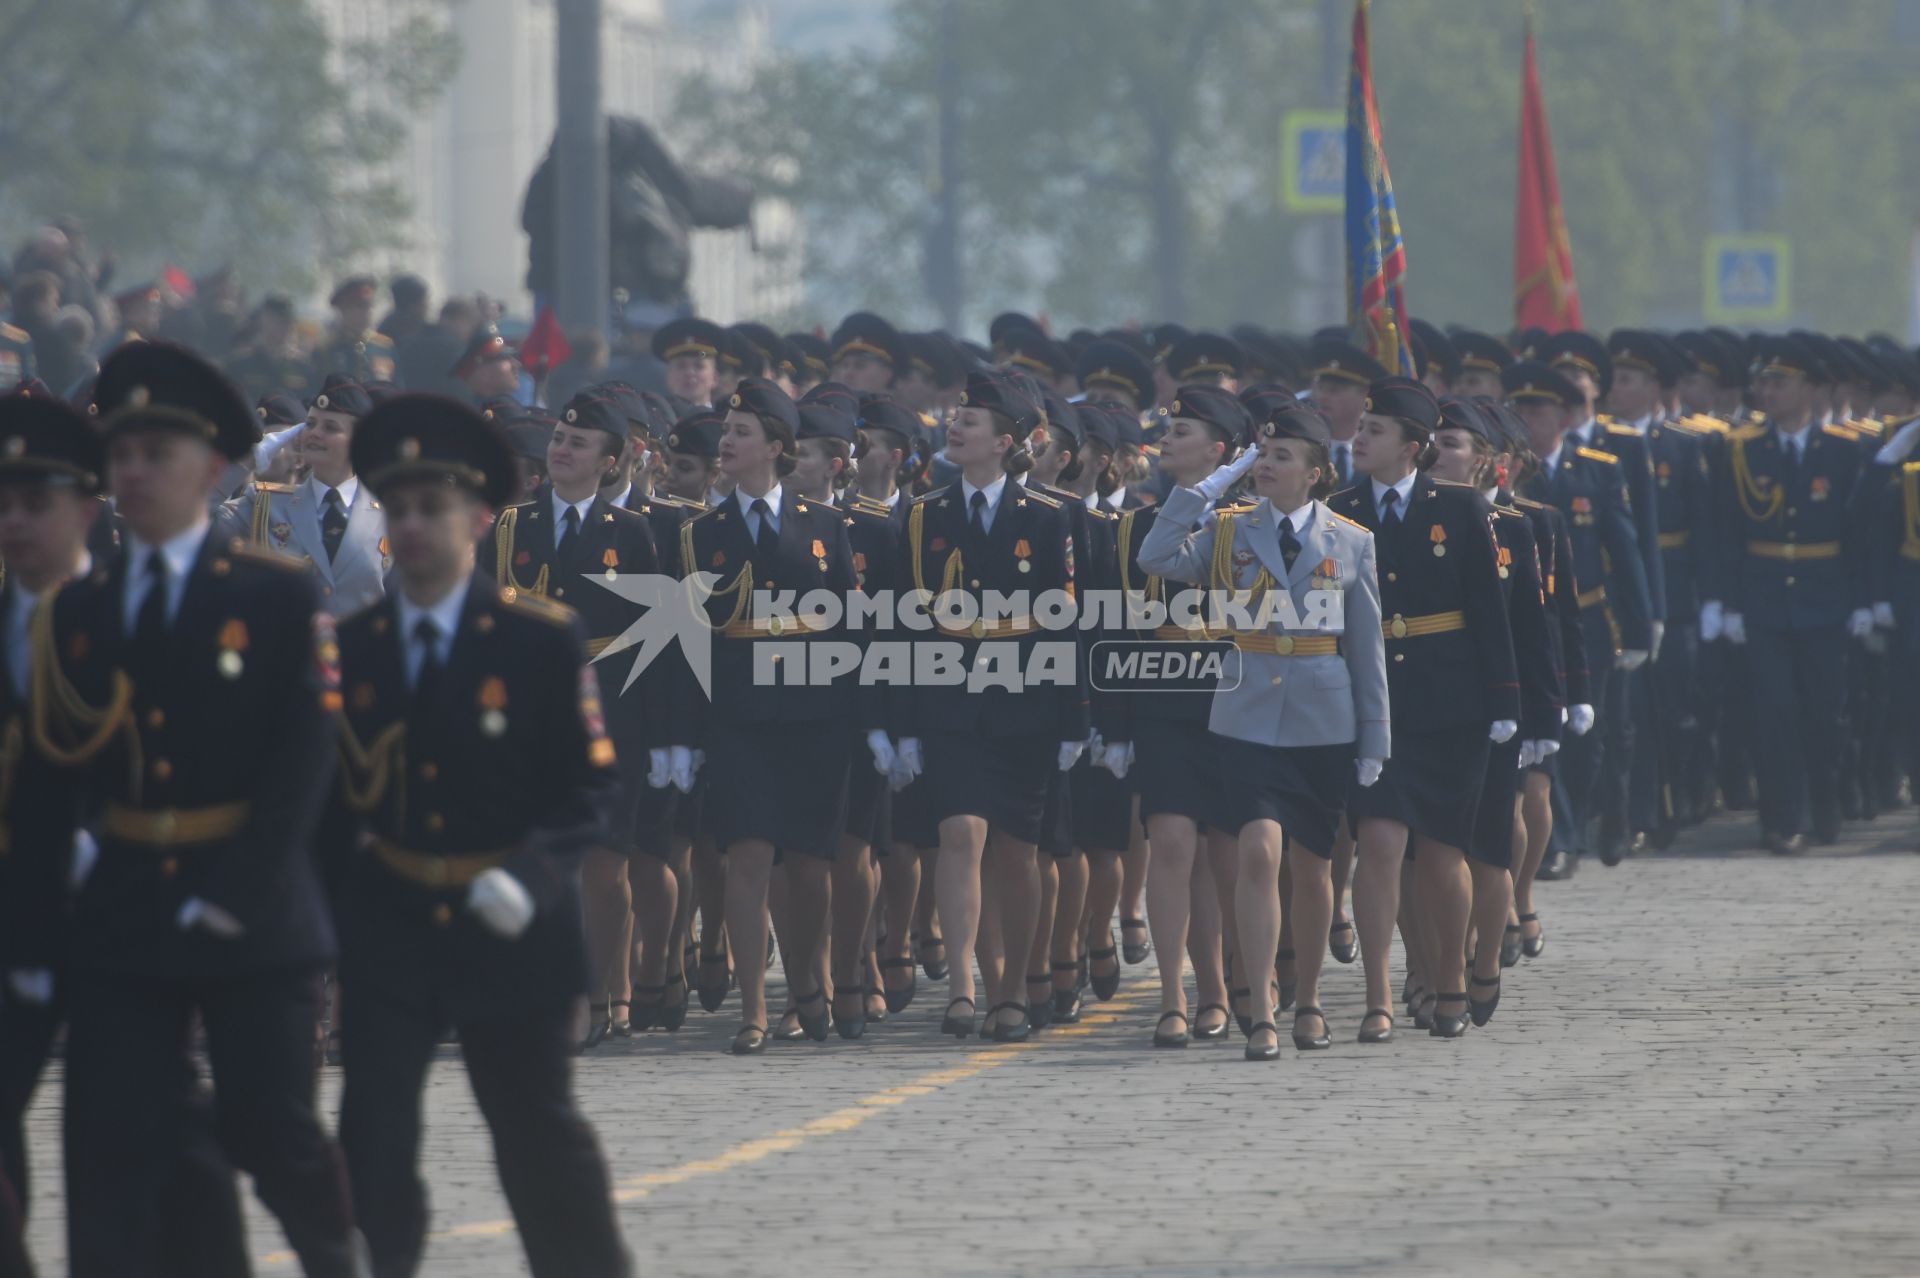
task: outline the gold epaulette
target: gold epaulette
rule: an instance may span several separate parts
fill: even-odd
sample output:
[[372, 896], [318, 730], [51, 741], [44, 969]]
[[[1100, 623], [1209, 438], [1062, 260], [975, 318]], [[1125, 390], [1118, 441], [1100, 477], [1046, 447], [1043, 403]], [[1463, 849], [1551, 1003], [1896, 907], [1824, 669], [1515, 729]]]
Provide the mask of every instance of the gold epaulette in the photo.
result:
[[1610, 429], [1614, 428], [1616, 420], [1610, 414], [1604, 413], [1597, 413], [1594, 420], [1600, 425]]
[[892, 509], [886, 503], [862, 494], [856, 494], [848, 504], [849, 509], [857, 510], [872, 514], [890, 515]]
[[1619, 459], [1610, 453], [1582, 446], [1577, 448], [1577, 454], [1587, 459], [1615, 465], [1619, 465]]
[[703, 511], [707, 509], [705, 503], [667, 493], [656, 491], [645, 498], [650, 505], [682, 509], [690, 509]]
[[1492, 509], [1496, 515], [1525, 519], [1524, 514], [1519, 510], [1510, 506], [1493, 505]]
[[17, 342], [26, 343], [31, 341], [31, 335], [24, 330], [10, 323], [0, 322], [0, 337]]
[[[1120, 517], [1117, 513], [1105, 507], [1104, 503], [1092, 508], [1087, 508], [1090, 517], [1097, 520], [1110, 522], [1116, 520]], [[1136, 509], [1143, 509], [1151, 507], [1141, 507]]]
[[298, 485], [264, 481], [255, 481], [254, 485], [255, 491], [270, 493], [292, 493], [298, 491]]
[[1605, 427], [1607, 433], [1622, 436], [1638, 436], [1639, 432], [1632, 427], [1608, 423]]
[[1371, 534], [1372, 530], [1367, 528], [1364, 524], [1347, 516], [1334, 511], [1329, 508], [1328, 512], [1332, 517]]
[[944, 487], [930, 490], [914, 499], [914, 505], [920, 506], [940, 497], [946, 496], [952, 489], [952, 484]]
[[541, 595], [532, 594], [507, 585], [498, 592], [499, 602], [511, 610], [561, 628], [568, 625], [574, 615], [573, 611], [565, 605], [554, 602]]
[[1030, 488], [1024, 488], [1025, 495], [1053, 509], [1061, 509], [1060, 504], [1057, 500]]
[[1860, 435], [1856, 428], [1850, 426], [1833, 424], [1826, 424], [1821, 427], [1822, 431], [1830, 436], [1847, 440], [1851, 442], [1859, 442]]
[[1920, 471], [1920, 461], [1908, 461], [1902, 465], [1903, 473], [1912, 474]]
[[1766, 429], [1764, 424], [1756, 422], [1730, 429], [1730, 434], [1733, 439], [1744, 441], [1756, 438], [1764, 434]]
[[229, 551], [235, 558], [304, 575], [309, 567], [307, 560], [269, 548], [257, 545], [236, 537], [230, 542]]
[[1432, 483], [1437, 487], [1467, 488], [1471, 488], [1474, 486], [1458, 481], [1453, 481], [1429, 476]]

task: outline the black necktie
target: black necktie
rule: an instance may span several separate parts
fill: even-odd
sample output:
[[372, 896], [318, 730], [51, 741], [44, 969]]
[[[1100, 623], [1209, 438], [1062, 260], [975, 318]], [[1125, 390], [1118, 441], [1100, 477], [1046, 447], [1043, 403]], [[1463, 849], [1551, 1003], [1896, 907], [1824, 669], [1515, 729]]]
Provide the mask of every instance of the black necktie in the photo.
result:
[[969, 499], [969, 530], [976, 539], [984, 539], [986, 532], [984, 519], [987, 502], [984, 492], [976, 490]]
[[563, 518], [561, 536], [556, 549], [556, 560], [564, 562], [572, 551], [580, 531], [580, 522], [579, 507], [570, 504], [566, 509]]
[[147, 592], [137, 613], [133, 636], [136, 651], [145, 654], [157, 653], [165, 643], [168, 630], [167, 607], [168, 583], [168, 566], [163, 554], [156, 549], [149, 553], [146, 568], [148, 583]]
[[1390, 488], [1381, 496], [1381, 525], [1384, 530], [1397, 528], [1399, 521], [1398, 503], [1400, 494], [1397, 489]]
[[758, 529], [755, 540], [757, 548], [764, 557], [770, 557], [776, 552], [778, 531], [773, 526], [770, 506], [764, 498], [755, 498], [749, 510], [758, 517]]
[[1280, 525], [1279, 544], [1286, 569], [1290, 573], [1302, 548], [1289, 518], [1283, 518]]
[[1783, 439], [1782, 448], [1786, 474], [1789, 481], [1796, 477], [1799, 461], [1799, 445], [1794, 441]]
[[442, 668], [439, 656], [440, 629], [431, 618], [423, 616], [416, 624], [413, 634], [414, 641], [421, 647], [421, 658], [416, 674], [413, 692], [415, 706], [423, 708], [430, 706], [437, 691]]
[[1334, 464], [1339, 484], [1344, 486], [1350, 483], [1350, 469], [1348, 444], [1342, 443], [1334, 445]]
[[325, 508], [321, 522], [323, 542], [330, 563], [335, 560], [346, 530], [348, 519], [338, 489], [329, 488], [324, 499]]

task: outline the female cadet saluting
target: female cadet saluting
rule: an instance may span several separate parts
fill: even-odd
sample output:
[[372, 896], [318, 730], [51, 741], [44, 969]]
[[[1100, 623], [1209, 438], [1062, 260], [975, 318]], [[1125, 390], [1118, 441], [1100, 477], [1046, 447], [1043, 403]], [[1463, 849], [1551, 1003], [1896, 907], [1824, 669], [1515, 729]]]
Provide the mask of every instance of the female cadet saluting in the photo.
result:
[[1456, 1038], [1468, 1023], [1464, 958], [1472, 884], [1465, 863], [1492, 741], [1504, 742], [1516, 733], [1519, 698], [1512, 645], [1499, 586], [1490, 509], [1482, 496], [1466, 487], [1437, 483], [1417, 469], [1439, 420], [1439, 405], [1429, 389], [1408, 377], [1387, 377], [1373, 382], [1354, 444], [1354, 466], [1362, 481], [1332, 498], [1331, 508], [1375, 530], [1394, 720], [1395, 751], [1376, 787], [1354, 789], [1352, 801], [1360, 865], [1356, 880], [1356, 905], [1369, 994], [1367, 1020], [1388, 1023], [1362, 1029], [1362, 1041], [1376, 1041], [1390, 1031], [1388, 951], [1399, 872], [1411, 833], [1418, 860], [1421, 905], [1408, 945], [1437, 986], [1433, 1035]]
[[[775, 853], [782, 855], [788, 874], [792, 955], [815, 955], [827, 923], [830, 869], [840, 838], [856, 707], [850, 682], [756, 684], [756, 648], [763, 643], [784, 645], [767, 663], [777, 671], [793, 641], [844, 639], [844, 625], [816, 628], [804, 617], [754, 616], [755, 593], [828, 590], [845, 600], [857, 585], [843, 514], [831, 506], [807, 499], [791, 484], [799, 411], [785, 393], [768, 380], [748, 377], [729, 395], [719, 466], [733, 484], [727, 499], [681, 528], [682, 572], [719, 575], [705, 607], [714, 634], [710, 706], [697, 688], [683, 688], [676, 728], [690, 721], [704, 727], [704, 740], [672, 746], [682, 791], [692, 788], [687, 759], [695, 743], [706, 750], [707, 817], [728, 863], [723, 911], [738, 967], [743, 1023], [730, 1049], [737, 1055], [760, 1054], [768, 1039], [763, 954], [767, 945], [766, 898]], [[825, 994], [819, 987], [791, 994], [806, 1036], [824, 1041], [831, 1022]]]
[[[898, 718], [898, 781], [923, 772], [928, 804], [940, 832], [935, 889], [950, 962], [950, 999], [942, 1031], [962, 1038], [973, 1031], [975, 949], [983, 927], [996, 927], [1001, 943], [984, 973], [992, 1003], [981, 1032], [999, 1041], [1023, 1041], [1030, 1030], [1023, 985], [1037, 920], [1039, 887], [1037, 855], [1050, 772], [1071, 769], [1090, 734], [1084, 672], [1076, 659], [1071, 679], [1043, 684], [970, 691], [966, 683], [908, 687], [891, 703]], [[1043, 634], [1030, 611], [1048, 591], [1073, 591], [1074, 569], [1067, 515], [1058, 502], [1012, 481], [1033, 466], [1026, 438], [1041, 419], [1040, 409], [1001, 373], [971, 373], [947, 435], [946, 458], [961, 469], [960, 481], [917, 498], [908, 518], [901, 583], [933, 595], [933, 629], [915, 642], [957, 644], [960, 670], [971, 672], [1011, 658], [1027, 671]], [[983, 605], [988, 592], [1027, 600], [1012, 616], [992, 616]], [[977, 611], [972, 621], [954, 624], [969, 600]]]
[[[1192, 488], [1175, 489], [1139, 552], [1146, 570], [1218, 591], [1251, 592], [1251, 616], [1272, 612], [1265, 627], [1231, 635], [1242, 667], [1238, 684], [1216, 689], [1210, 715], [1225, 819], [1239, 830], [1238, 869], [1234, 903], [1242, 971], [1264, 972], [1278, 946], [1281, 910], [1277, 887], [1283, 840], [1291, 841], [1294, 929], [1301, 937], [1326, 935], [1332, 915], [1331, 852], [1351, 771], [1363, 787], [1372, 785], [1389, 753], [1388, 689], [1373, 536], [1314, 497], [1330, 480], [1328, 424], [1317, 410], [1283, 406], [1262, 428], [1259, 445]], [[1316, 1002], [1323, 948], [1301, 947], [1294, 1043], [1304, 1051], [1330, 1045]], [[1253, 1061], [1279, 1058], [1272, 986], [1255, 981], [1246, 1057]], [[1260, 502], [1251, 510], [1207, 513], [1208, 507], [1249, 467]], [[1277, 587], [1290, 593], [1292, 608], [1262, 609], [1261, 597]], [[1300, 1034], [1300, 1021], [1317, 1021], [1316, 1033]]]

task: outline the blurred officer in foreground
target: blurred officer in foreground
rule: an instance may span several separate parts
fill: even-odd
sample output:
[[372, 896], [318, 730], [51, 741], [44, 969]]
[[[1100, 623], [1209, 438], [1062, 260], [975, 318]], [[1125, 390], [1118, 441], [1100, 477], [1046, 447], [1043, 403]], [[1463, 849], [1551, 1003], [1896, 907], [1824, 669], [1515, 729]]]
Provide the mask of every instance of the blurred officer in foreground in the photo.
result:
[[338, 660], [345, 695], [341, 782], [324, 841], [342, 936], [344, 1090], [340, 1127], [361, 1218], [380, 1278], [403, 1278], [418, 1269], [429, 1219], [418, 1169], [422, 1092], [442, 1032], [456, 1027], [469, 1078], [494, 1140], [496, 1164], [533, 1273], [541, 1278], [626, 1275], [631, 1267], [612, 1212], [606, 1168], [592, 1133], [570, 1096], [573, 1002], [584, 989], [578, 866], [584, 853], [605, 842], [601, 803], [614, 763], [594, 674], [585, 665], [582, 628], [572, 612], [499, 585], [476, 567], [475, 543], [513, 493], [516, 471], [505, 433], [470, 409], [437, 397], [400, 396], [373, 412], [355, 435], [352, 460], [387, 508], [395, 551], [395, 593], [343, 625]]
[[162, 343], [134, 343], [115, 353], [102, 369], [95, 400], [108, 437], [107, 484], [126, 529], [125, 554], [64, 588], [34, 619], [32, 653], [33, 745], [51, 762], [74, 770], [98, 822], [98, 854], [73, 868], [81, 886], [72, 911], [65, 1135], [71, 1273], [116, 1278], [149, 1272], [175, 1145], [171, 1128], [181, 1060], [196, 1017], [204, 1029], [222, 1138], [234, 1163], [248, 1171], [309, 1276], [361, 1273], [340, 1162], [314, 1111], [319, 975], [334, 957], [334, 937], [309, 850], [331, 771], [332, 627], [301, 564], [211, 536], [207, 500], [229, 461], [245, 456], [259, 438], [255, 416], [223, 376], [195, 355]]

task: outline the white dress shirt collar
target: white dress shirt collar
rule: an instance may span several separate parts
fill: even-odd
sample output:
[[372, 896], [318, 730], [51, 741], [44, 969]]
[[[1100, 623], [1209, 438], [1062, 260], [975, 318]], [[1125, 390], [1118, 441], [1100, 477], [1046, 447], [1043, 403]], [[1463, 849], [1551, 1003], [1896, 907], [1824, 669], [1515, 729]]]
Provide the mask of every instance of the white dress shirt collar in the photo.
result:
[[559, 496], [556, 489], [551, 492], [552, 511], [556, 528], [563, 528], [566, 509], [571, 507], [579, 511], [579, 526], [585, 529], [588, 512], [597, 493], [574, 502], [569, 502]]
[[1396, 509], [1400, 515], [1404, 515], [1407, 509], [1414, 480], [1418, 472], [1410, 472], [1400, 480], [1391, 486], [1382, 483], [1376, 479], [1372, 480], [1372, 490], [1376, 514], [1383, 513], [1383, 495], [1390, 489], [1398, 494]]
[[961, 484], [962, 490], [963, 508], [970, 518], [972, 506], [972, 500], [974, 492], [983, 492], [986, 497], [985, 517], [990, 519], [996, 510], [1005, 488], [1007, 476], [1003, 473], [983, 488], [976, 488], [963, 478]]
[[442, 662], [446, 660], [471, 584], [471, 578], [464, 578], [437, 603], [423, 607], [410, 601], [403, 591], [396, 591], [398, 635], [406, 661], [410, 684], [417, 672], [423, 654], [415, 638], [415, 631], [422, 618], [430, 619], [438, 632], [437, 655]]
[[775, 528], [779, 528], [779, 521], [783, 496], [782, 485], [777, 482], [760, 498], [754, 498], [738, 487], [733, 490], [733, 495], [743, 516], [751, 514], [751, 508], [756, 500], [765, 500], [772, 516]]
[[1278, 517], [1290, 524], [1296, 536], [1302, 535], [1308, 527], [1313, 516], [1315, 502], [1310, 498], [1305, 504], [1298, 508], [1288, 512], [1274, 511]]
[[350, 512], [356, 499], [359, 487], [358, 475], [350, 475], [338, 485], [330, 486], [310, 475], [307, 481], [317, 510], [324, 513], [326, 495], [330, 487], [339, 493], [343, 510]]

